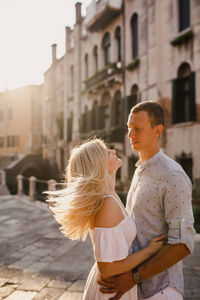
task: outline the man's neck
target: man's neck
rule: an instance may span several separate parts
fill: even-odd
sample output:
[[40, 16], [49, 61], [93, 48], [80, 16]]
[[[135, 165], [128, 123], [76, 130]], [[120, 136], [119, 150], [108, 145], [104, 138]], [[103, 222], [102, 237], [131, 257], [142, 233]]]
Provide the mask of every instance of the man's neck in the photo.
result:
[[149, 152], [143, 151], [139, 152], [140, 158], [141, 163], [143, 163], [151, 158], [157, 153], [158, 153], [160, 149], [159, 148], [158, 146], [157, 148], [152, 150], [153, 151], [147, 151]]

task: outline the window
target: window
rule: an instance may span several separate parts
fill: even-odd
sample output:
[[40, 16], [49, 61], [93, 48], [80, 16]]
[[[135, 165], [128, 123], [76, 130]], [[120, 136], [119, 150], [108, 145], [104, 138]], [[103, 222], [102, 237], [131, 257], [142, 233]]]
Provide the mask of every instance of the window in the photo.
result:
[[117, 42], [117, 61], [121, 61], [121, 30], [119, 26], [116, 28], [115, 34], [115, 38]]
[[89, 123], [88, 116], [88, 108], [86, 104], [84, 111], [83, 120], [83, 128], [84, 132], [88, 132]]
[[176, 160], [182, 167], [188, 176], [191, 180], [193, 183], [193, 171], [192, 173], [193, 159], [190, 157], [186, 157], [188, 156], [184, 153], [183, 152], [181, 156], [176, 158]]
[[98, 125], [97, 127], [97, 120], [98, 104], [96, 99], [93, 104], [93, 107], [91, 115], [91, 120], [92, 118], [91, 123], [91, 130], [93, 130], [97, 129]]
[[183, 63], [180, 67], [178, 71], [178, 78], [172, 80], [172, 124], [191, 121], [195, 121], [196, 120], [196, 116], [195, 93], [195, 73], [190, 71], [190, 67], [187, 63]]
[[121, 115], [122, 111], [121, 110], [121, 97], [122, 99], [121, 92], [119, 91], [117, 91], [114, 96], [114, 101], [112, 103], [113, 108], [112, 109], [112, 125], [115, 126], [120, 126], [121, 124]]
[[8, 136], [7, 139], [7, 147], [14, 147], [19, 146], [19, 136]]
[[97, 45], [95, 45], [93, 52], [94, 60], [95, 72], [99, 71], [98, 70], [98, 52]]
[[190, 0], [179, 0], [179, 31], [181, 31], [189, 27], [190, 25]]
[[138, 103], [140, 102], [140, 94], [138, 90], [138, 86], [135, 84], [134, 84], [131, 89], [131, 95], [127, 96], [126, 96], [125, 100], [126, 98], [126, 116], [124, 121], [124, 125], [125, 127], [127, 126], [126, 123], [128, 119], [128, 117], [133, 106], [134, 106]]
[[68, 142], [72, 141], [72, 136], [73, 122], [73, 111], [72, 113], [71, 111], [70, 116], [67, 120], [67, 140]]
[[131, 26], [132, 42], [132, 57], [133, 59], [137, 57], [138, 55], [138, 17], [136, 13], [135, 13], [132, 18], [131, 21]]
[[140, 102], [139, 95], [138, 87], [136, 84], [132, 86], [131, 92], [132, 100], [132, 104], [131, 102], [132, 107], [136, 105], [136, 104]]
[[105, 92], [102, 97], [101, 103], [102, 109], [102, 114], [103, 128], [105, 129], [109, 129], [110, 127], [110, 112], [111, 98], [109, 93], [107, 92]]
[[137, 163], [138, 159], [139, 158], [136, 158], [133, 154], [132, 156], [128, 158], [128, 179], [131, 180], [132, 180], [132, 178], [134, 174], [136, 168], [135, 164]]
[[4, 137], [0, 137], [0, 146], [1, 148], [4, 147]]
[[58, 116], [57, 118], [57, 122], [58, 134], [60, 140], [62, 140], [64, 135], [64, 130], [63, 126], [64, 122], [64, 115], [62, 111]]
[[88, 58], [88, 54], [86, 54], [85, 57], [85, 78], [88, 78], [89, 76], [89, 67]]
[[110, 34], [107, 32], [104, 36], [103, 40], [102, 45], [104, 52], [104, 61], [105, 65], [109, 64], [110, 62]]

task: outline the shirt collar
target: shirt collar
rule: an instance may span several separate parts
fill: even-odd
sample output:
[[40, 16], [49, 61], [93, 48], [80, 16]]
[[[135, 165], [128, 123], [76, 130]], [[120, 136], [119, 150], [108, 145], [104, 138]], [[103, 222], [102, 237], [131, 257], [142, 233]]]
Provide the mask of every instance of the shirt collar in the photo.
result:
[[159, 150], [155, 155], [148, 160], [143, 163], [141, 163], [141, 159], [140, 161], [139, 159], [135, 165], [137, 167], [141, 167], [143, 169], [148, 166], [155, 162], [163, 153], [162, 150]]

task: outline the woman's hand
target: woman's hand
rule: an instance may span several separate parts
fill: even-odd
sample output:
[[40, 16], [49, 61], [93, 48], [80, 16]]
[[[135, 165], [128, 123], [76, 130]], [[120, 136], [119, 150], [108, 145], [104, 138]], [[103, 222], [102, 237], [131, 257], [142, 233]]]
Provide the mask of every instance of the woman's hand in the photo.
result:
[[161, 235], [163, 236], [156, 237], [151, 240], [147, 245], [146, 247], [150, 252], [151, 256], [152, 255], [156, 254], [159, 250], [161, 250], [164, 245], [167, 242], [164, 240], [165, 236], [166, 235]]

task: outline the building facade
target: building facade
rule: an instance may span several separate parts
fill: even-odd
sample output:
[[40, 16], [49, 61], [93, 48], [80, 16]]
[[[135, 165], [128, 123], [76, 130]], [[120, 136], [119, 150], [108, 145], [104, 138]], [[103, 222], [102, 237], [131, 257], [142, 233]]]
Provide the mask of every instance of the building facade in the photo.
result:
[[14, 159], [21, 156], [25, 154], [41, 154], [42, 126], [42, 85], [38, 86], [29, 85], [24, 87], [11, 90], [7, 90], [0, 93], [0, 156], [4, 159], [6, 157]]
[[161, 142], [161, 147], [165, 153], [182, 165], [192, 180], [194, 189], [194, 197], [200, 197], [200, 163], [199, 150], [200, 142], [198, 133], [200, 129], [200, 88], [198, 84], [200, 77], [200, 1], [194, 0], [105, 0], [94, 0], [87, 9], [86, 17], [82, 17], [81, 10], [81, 3], [76, 3], [76, 22], [73, 29], [66, 27], [66, 54], [60, 59], [56, 58], [56, 45], [52, 45], [52, 66], [45, 72], [43, 106], [43, 156], [58, 164], [62, 173], [66, 166], [71, 149], [81, 141], [94, 136], [104, 138], [110, 147], [115, 149], [118, 155], [123, 161], [123, 165], [117, 175], [117, 189], [126, 191], [129, 187], [134, 170], [134, 165], [138, 158], [137, 153], [133, 153], [127, 137], [127, 128], [126, 124], [129, 112], [132, 106], [141, 101], [153, 100], [159, 102], [165, 110], [167, 123]]

